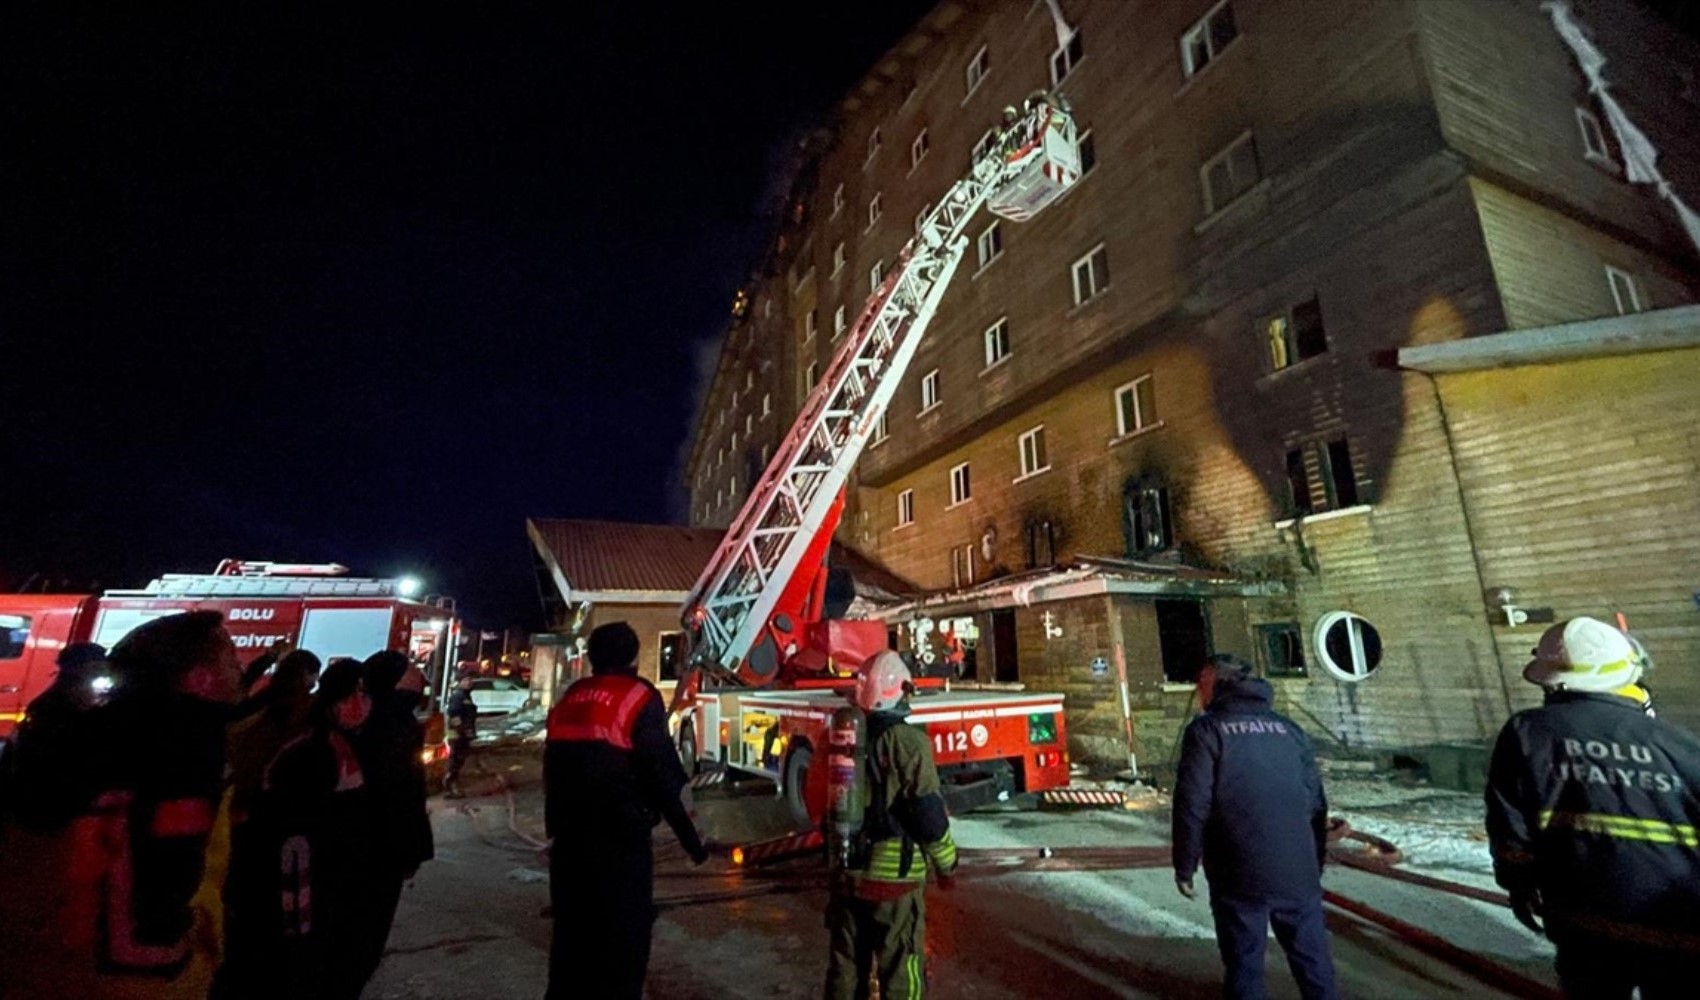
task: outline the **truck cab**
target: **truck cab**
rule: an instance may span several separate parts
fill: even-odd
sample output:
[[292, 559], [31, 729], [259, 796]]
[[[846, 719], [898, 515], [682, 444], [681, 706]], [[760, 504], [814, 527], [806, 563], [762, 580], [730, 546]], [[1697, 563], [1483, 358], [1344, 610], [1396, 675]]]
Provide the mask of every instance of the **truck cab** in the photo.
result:
[[93, 597], [81, 595], [26, 595], [0, 595], [0, 745], [6, 740], [22, 719], [27, 705], [51, 684], [57, 671], [56, 659], [66, 645], [80, 640], [92, 613]]

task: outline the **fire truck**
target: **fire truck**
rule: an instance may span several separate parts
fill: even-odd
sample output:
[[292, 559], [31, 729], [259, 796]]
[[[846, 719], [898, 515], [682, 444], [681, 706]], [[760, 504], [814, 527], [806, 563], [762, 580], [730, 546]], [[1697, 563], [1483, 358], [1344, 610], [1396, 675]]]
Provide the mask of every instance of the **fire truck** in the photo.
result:
[[[843, 704], [858, 666], [888, 644], [884, 622], [835, 619], [829, 612], [826, 557], [840, 519], [848, 476], [885, 412], [967, 248], [966, 228], [983, 206], [1000, 217], [1021, 222], [1042, 211], [1078, 181], [1080, 164], [1074, 121], [1061, 100], [1037, 93], [1020, 113], [1006, 112], [1006, 125], [922, 222], [890, 273], [872, 294], [688, 597], [681, 616], [692, 646], [687, 671], [674, 695], [681, 753], [689, 765], [727, 768], [774, 779], [800, 828], [816, 827], [827, 801], [826, 736], [832, 712]], [[922, 676], [909, 720], [927, 728], [953, 809], [965, 810], [1022, 791], [1044, 791], [1069, 782], [1062, 694], [951, 689], [950, 678]]]
[[[225, 560], [210, 574], [166, 574], [139, 590], [110, 590], [98, 595], [48, 594], [0, 595], [0, 742], [9, 738], [32, 699], [52, 683], [57, 655], [69, 643], [93, 641], [109, 648], [146, 620], [193, 610], [219, 611], [244, 663], [282, 640], [313, 652], [326, 662], [341, 655], [362, 658], [382, 649], [404, 650], [426, 673], [431, 693], [441, 693], [445, 662], [458, 641], [459, 623], [448, 599], [416, 599], [408, 593], [412, 581], [350, 577], [346, 568], [336, 564], [295, 564]], [[432, 761], [443, 755], [440, 720], [429, 751]]]

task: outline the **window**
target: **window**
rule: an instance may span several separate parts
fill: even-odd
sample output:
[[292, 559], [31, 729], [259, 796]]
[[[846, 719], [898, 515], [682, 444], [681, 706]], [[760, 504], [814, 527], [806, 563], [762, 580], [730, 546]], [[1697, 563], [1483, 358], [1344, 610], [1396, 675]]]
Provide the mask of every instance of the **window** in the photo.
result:
[[1325, 352], [1327, 344], [1318, 298], [1314, 297], [1295, 306], [1285, 314], [1271, 317], [1265, 321], [1265, 336], [1273, 371], [1278, 371]]
[[819, 379], [819, 368], [818, 361], [811, 361], [806, 368], [805, 377], [805, 392], [809, 392], [813, 390], [817, 384]]
[[1051, 79], [1053, 86], [1062, 82], [1079, 62], [1083, 56], [1082, 38], [1080, 32], [1076, 31], [1067, 42], [1053, 53], [1050, 60]]
[[878, 444], [883, 442], [889, 437], [888, 420], [888, 412], [882, 412], [876, 422], [873, 433], [872, 444]]
[[1260, 178], [1259, 167], [1252, 135], [1249, 130], [1236, 139], [1226, 148], [1208, 160], [1199, 170], [1203, 185], [1205, 216], [1210, 216], [1221, 210], [1254, 186]]
[[760, 450], [760, 457], [759, 461], [761, 469], [765, 470], [769, 464], [771, 459], [771, 446], [765, 443]]
[[1583, 141], [1585, 158], [1592, 161], [1615, 165], [1614, 161], [1598, 118], [1592, 111], [1582, 107], [1576, 107], [1575, 114]]
[[970, 95], [979, 87], [989, 70], [989, 57], [987, 48], [983, 45], [967, 64], [965, 71], [966, 92]]
[[846, 261], [844, 244], [840, 242], [834, 246], [832, 253], [832, 269], [831, 273], [834, 277], [840, 272], [845, 265]]
[[817, 332], [817, 310], [810, 310], [805, 317], [805, 339], [813, 338]]
[[731, 435], [730, 442], [730, 449], [735, 453], [738, 447], [739, 441], [739, 435], [738, 431], [734, 430]]
[[725, 501], [725, 494], [723, 489], [717, 489], [715, 504], [716, 508], [723, 506]]
[[723, 466], [725, 458], [725, 450], [724, 447], [717, 449], [716, 468]]
[[1130, 435], [1153, 426], [1158, 422], [1154, 397], [1154, 380], [1152, 374], [1145, 374], [1115, 390], [1115, 400], [1118, 437]]
[[842, 211], [845, 201], [844, 185], [841, 183], [835, 187], [832, 197], [832, 206], [831, 217], [836, 218], [838, 214]]
[[745, 387], [746, 391], [754, 389], [755, 376], [753, 371], [746, 371]]
[[870, 200], [867, 211], [869, 229], [876, 224], [882, 213], [882, 193], [875, 193]]
[[1608, 265], [1605, 270], [1619, 316], [1641, 311], [1645, 308], [1639, 284], [1635, 277], [1629, 273]]
[[902, 527], [913, 523], [914, 519], [913, 489], [907, 489], [900, 492], [897, 499], [897, 526]]
[[989, 130], [976, 142], [971, 154], [971, 163], [977, 163], [982, 159], [991, 154], [995, 146], [996, 140], [996, 130]]
[[1043, 424], [1022, 433], [1018, 440], [1021, 474], [1022, 479], [1050, 470]]
[[870, 294], [877, 292], [883, 283], [884, 277], [884, 264], [883, 259], [876, 261], [870, 269]]
[[1225, 0], [1213, 8], [1182, 35], [1180, 42], [1181, 56], [1184, 76], [1190, 79], [1218, 57], [1221, 53], [1238, 35], [1231, 3]]
[[1072, 270], [1074, 301], [1076, 305], [1081, 304], [1095, 297], [1107, 288], [1109, 281], [1106, 251], [1100, 246], [1073, 263]]
[[974, 581], [975, 545], [969, 544], [961, 547], [953, 547], [951, 551], [953, 582], [955, 586], [960, 587], [971, 585]]
[[22, 657], [28, 644], [33, 619], [28, 616], [9, 614], [0, 614], [0, 660], [14, 660]]
[[1123, 492], [1123, 521], [1125, 552], [1131, 558], [1144, 558], [1169, 549], [1173, 543], [1169, 492], [1165, 485], [1154, 479], [1147, 477], [1132, 480], [1125, 485]]
[[847, 329], [846, 308], [844, 305], [839, 305], [835, 310], [833, 323], [834, 329], [833, 334], [834, 340], [842, 336]]
[[1026, 547], [1026, 568], [1033, 569], [1054, 565], [1056, 561], [1056, 531], [1054, 523], [1049, 520], [1036, 520], [1025, 522], [1024, 531]]
[[678, 680], [684, 664], [686, 647], [684, 633], [675, 631], [661, 632], [657, 646], [658, 652], [658, 679], [663, 681]]
[[1265, 675], [1276, 677], [1302, 677], [1308, 675], [1300, 629], [1297, 623], [1257, 624], [1258, 649]]
[[735, 411], [739, 402], [739, 391], [734, 388], [731, 398], [730, 408]]
[[746, 413], [744, 425], [745, 436], [747, 437], [753, 433], [754, 415]]
[[916, 136], [911, 145], [911, 169], [915, 168], [925, 157], [929, 149], [928, 131], [923, 127]]
[[735, 500], [738, 493], [738, 480], [735, 473], [728, 478], [728, 494], [729, 498]]
[[1293, 449], [1286, 452], [1285, 467], [1292, 507], [1296, 516], [1310, 515], [1315, 509], [1311, 496], [1303, 449]]
[[1382, 641], [1375, 627], [1360, 616], [1350, 612], [1336, 611], [1325, 614], [1318, 619], [1313, 636], [1313, 643], [1322, 666], [1338, 679], [1349, 682], [1363, 681], [1378, 667], [1382, 657]]
[[761, 415], [765, 417], [771, 414], [771, 393], [764, 393], [762, 399], [762, 410]]
[[882, 145], [883, 139], [882, 130], [876, 126], [869, 135], [867, 142], [867, 159], [870, 160], [878, 153]]
[[921, 413], [926, 412], [939, 404], [939, 370], [935, 369], [922, 376], [921, 385]]
[[1295, 516], [1306, 516], [1318, 512], [1309, 476], [1306, 451], [1311, 452], [1319, 480], [1325, 510], [1342, 510], [1363, 504], [1360, 487], [1356, 480], [1348, 440], [1342, 437], [1288, 451], [1285, 466]]
[[926, 203], [915, 217], [914, 226], [915, 231], [918, 235], [923, 229], [927, 219], [932, 212], [934, 206], [930, 203]]
[[997, 364], [1010, 354], [1008, 318], [1002, 318], [984, 331], [985, 359], [985, 366], [989, 368]]
[[954, 467], [950, 471], [950, 484], [951, 506], [955, 506], [971, 499], [971, 484], [969, 463], [963, 463]]
[[1347, 439], [1342, 437], [1327, 442], [1318, 452], [1323, 483], [1329, 508], [1333, 510], [1341, 510], [1359, 505], [1360, 500]]
[[1095, 142], [1092, 131], [1089, 130], [1077, 136], [1077, 152], [1080, 164], [1080, 172], [1083, 176], [1092, 170], [1096, 163]]
[[983, 268], [997, 258], [1002, 252], [1002, 245], [1001, 232], [998, 222], [994, 221], [977, 237], [976, 244], [979, 268]]

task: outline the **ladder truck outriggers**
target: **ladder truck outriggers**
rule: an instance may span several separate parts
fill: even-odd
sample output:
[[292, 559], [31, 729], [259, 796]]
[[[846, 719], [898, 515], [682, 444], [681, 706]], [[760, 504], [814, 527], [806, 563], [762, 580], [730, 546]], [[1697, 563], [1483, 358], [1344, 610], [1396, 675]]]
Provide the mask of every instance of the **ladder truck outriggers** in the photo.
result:
[[[692, 644], [687, 673], [673, 698], [686, 767], [718, 766], [774, 779], [799, 829], [817, 828], [826, 800], [825, 746], [830, 717], [854, 682], [855, 668], [888, 644], [885, 622], [834, 619], [828, 615], [826, 556], [841, 515], [847, 478], [887, 408], [967, 248], [966, 228], [983, 205], [1000, 217], [1022, 222], [1046, 208], [1080, 177], [1075, 124], [1065, 105], [1049, 95], [1035, 94], [1019, 115], [1009, 112], [995, 140], [923, 221], [888, 276], [872, 294], [687, 599], [682, 619]], [[1062, 694], [950, 689], [948, 678], [921, 678], [909, 721], [927, 730], [954, 809], [965, 810], [1024, 791], [1043, 791], [1069, 783]]]

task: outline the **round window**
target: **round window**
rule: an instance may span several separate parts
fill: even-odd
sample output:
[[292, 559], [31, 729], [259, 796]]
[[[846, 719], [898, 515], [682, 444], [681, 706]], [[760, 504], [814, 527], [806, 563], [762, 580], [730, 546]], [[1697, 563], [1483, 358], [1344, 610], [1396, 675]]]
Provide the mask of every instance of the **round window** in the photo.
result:
[[1373, 625], [1362, 617], [1351, 612], [1337, 611], [1325, 614], [1318, 620], [1314, 630], [1313, 641], [1323, 667], [1340, 680], [1351, 682], [1363, 681], [1380, 665], [1383, 650], [1381, 637]]

